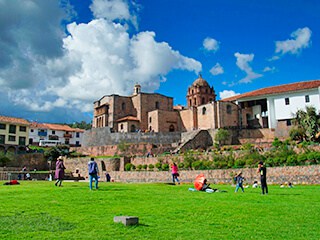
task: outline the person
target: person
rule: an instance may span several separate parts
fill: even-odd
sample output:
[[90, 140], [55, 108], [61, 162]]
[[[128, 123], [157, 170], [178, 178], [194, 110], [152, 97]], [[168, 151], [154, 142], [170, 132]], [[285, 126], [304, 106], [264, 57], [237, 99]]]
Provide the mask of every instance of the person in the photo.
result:
[[57, 159], [56, 163], [55, 178], [56, 179], [55, 186], [57, 186], [61, 187], [62, 186], [62, 182], [64, 178], [65, 170], [66, 169], [63, 162], [63, 157], [61, 156], [60, 155]]
[[244, 179], [242, 176], [242, 172], [240, 172], [235, 176], [236, 182], [236, 187], [235, 192], [238, 192], [238, 189], [241, 188], [243, 193], [244, 191], [243, 183]]
[[106, 182], [110, 182], [111, 181], [111, 177], [109, 173], [107, 171], [105, 175], [106, 175]]
[[171, 166], [172, 178], [173, 183], [175, 184], [175, 182], [179, 182], [177, 183], [180, 184], [180, 182], [178, 178], [179, 174], [178, 172], [178, 168], [176, 164], [177, 163], [173, 163]]
[[258, 187], [258, 182], [256, 181], [255, 180], [252, 186], [252, 188], [258, 188], [259, 186]]
[[261, 184], [262, 194], [268, 194], [267, 179], [266, 181], [267, 170], [262, 161], [260, 161], [258, 165], [258, 169], [257, 172], [260, 176]]
[[98, 189], [98, 174], [99, 172], [97, 163], [94, 161], [94, 157], [93, 159], [92, 157], [88, 163], [89, 180], [89, 187], [91, 191], [92, 189], [92, 184], [94, 178], [95, 181], [95, 189]]
[[30, 173], [26, 173], [26, 180], [32, 180], [31, 177]]
[[201, 191], [205, 191], [210, 193], [218, 191], [218, 189], [215, 189], [211, 188], [209, 183], [207, 183], [207, 179], [204, 179], [202, 189], [201, 187]]

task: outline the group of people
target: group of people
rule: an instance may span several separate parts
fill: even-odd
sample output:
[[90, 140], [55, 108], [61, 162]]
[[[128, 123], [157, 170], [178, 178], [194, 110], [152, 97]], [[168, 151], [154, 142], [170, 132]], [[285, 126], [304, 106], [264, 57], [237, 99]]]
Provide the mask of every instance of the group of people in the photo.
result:
[[[262, 161], [260, 161], [258, 165], [258, 168], [257, 173], [259, 174], [261, 183], [262, 194], [268, 194], [268, 189], [266, 177], [267, 173], [267, 170]], [[238, 192], [239, 188], [241, 188], [243, 193], [244, 191], [243, 183], [244, 181], [244, 177], [242, 176], [242, 172], [239, 172], [234, 178], [234, 179], [236, 183], [236, 187], [235, 192]], [[254, 188], [258, 186], [257, 182], [255, 181], [253, 185]]]
[[[94, 159], [92, 157], [88, 163], [89, 184], [90, 191], [93, 187], [93, 182], [95, 182], [95, 189], [98, 189], [99, 175], [99, 171], [98, 166]], [[59, 186], [60, 187], [62, 186], [62, 182], [64, 178], [65, 174], [65, 169], [66, 169], [63, 162], [63, 157], [61, 156], [60, 155], [57, 159], [56, 163], [55, 178], [56, 179], [55, 186]], [[110, 176], [107, 172], [106, 176], [106, 180], [109, 181], [110, 181]]]
[[[95, 189], [98, 189], [99, 175], [99, 171], [98, 166], [93, 157], [88, 163], [89, 185], [91, 191], [93, 187], [93, 182], [95, 182]], [[62, 182], [64, 178], [65, 170], [66, 169], [63, 162], [63, 156], [58, 156], [56, 163], [55, 180], [56, 178], [55, 186], [62, 187]], [[264, 166], [263, 162], [259, 162], [257, 172], [260, 176], [262, 194], [268, 194], [268, 188], [266, 179], [267, 171], [265, 166]], [[172, 163], [171, 168], [172, 180], [173, 184], [179, 183], [180, 185], [178, 167], [176, 163]], [[236, 187], [235, 192], [239, 192], [238, 191], [240, 187], [243, 193], [244, 191], [243, 183], [245, 178], [242, 176], [242, 172], [239, 172], [234, 179], [236, 183]], [[206, 179], [204, 179], [201, 191], [206, 191], [207, 189], [211, 189], [208, 184]], [[107, 181], [110, 181], [110, 175], [106, 174]]]

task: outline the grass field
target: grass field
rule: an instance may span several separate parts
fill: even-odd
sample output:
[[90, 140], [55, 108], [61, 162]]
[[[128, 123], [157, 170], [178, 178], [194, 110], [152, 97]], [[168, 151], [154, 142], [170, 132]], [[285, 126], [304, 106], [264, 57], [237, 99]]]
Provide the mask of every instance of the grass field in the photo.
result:
[[[214, 186], [228, 192], [220, 193], [192, 192], [187, 190], [192, 185], [141, 184], [101, 183], [99, 190], [89, 191], [88, 183], [64, 182], [61, 188], [54, 186], [53, 182], [34, 181], [30, 182], [24, 181], [21, 185], [5, 186], [0, 181], [0, 239], [195, 239], [199, 240], [206, 239], [320, 239], [320, 186], [296, 186], [292, 189], [275, 186], [269, 186], [269, 195], [260, 195], [260, 189], [247, 188], [245, 193], [234, 193], [234, 187], [227, 185]], [[138, 216], [140, 224], [135, 226], [126, 227], [120, 223], [113, 223], [113, 217], [121, 215]]]

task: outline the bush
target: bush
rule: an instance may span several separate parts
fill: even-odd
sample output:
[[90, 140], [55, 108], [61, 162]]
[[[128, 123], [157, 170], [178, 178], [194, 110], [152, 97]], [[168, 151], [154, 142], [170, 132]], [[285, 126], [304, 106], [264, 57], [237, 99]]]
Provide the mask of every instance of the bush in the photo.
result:
[[162, 163], [161, 162], [157, 162], [155, 165], [155, 166], [158, 170], [162, 170]]
[[286, 163], [288, 164], [286, 165], [293, 166], [294, 166], [298, 164], [297, 158], [296, 155], [292, 155], [288, 157]]
[[129, 163], [126, 163], [125, 166], [125, 171], [130, 171], [132, 168], [133, 164]]
[[320, 153], [318, 152], [309, 152], [307, 155], [308, 162], [312, 164], [315, 164], [319, 162], [320, 158]]
[[303, 154], [299, 154], [297, 157], [297, 161], [299, 165], [304, 165], [305, 163], [308, 159], [308, 157], [306, 153], [301, 153]]
[[164, 171], [168, 171], [169, 169], [169, 164], [166, 163], [162, 165], [162, 170]]
[[148, 167], [150, 171], [153, 171], [154, 169], [154, 165], [153, 164], [149, 164]]
[[194, 170], [198, 170], [202, 168], [203, 164], [203, 162], [199, 160], [197, 161], [196, 161], [192, 163], [192, 167]]
[[235, 160], [235, 165], [234, 163], [235, 167], [240, 168], [244, 167], [246, 163], [247, 162], [243, 159], [240, 158]]
[[139, 171], [144, 167], [140, 164], [138, 165], [137, 166], [137, 170]]
[[147, 164], [143, 164], [142, 167], [142, 169], [147, 170], [148, 165]]
[[184, 167], [184, 163], [182, 162], [178, 164], [178, 168], [181, 169], [185, 168]]

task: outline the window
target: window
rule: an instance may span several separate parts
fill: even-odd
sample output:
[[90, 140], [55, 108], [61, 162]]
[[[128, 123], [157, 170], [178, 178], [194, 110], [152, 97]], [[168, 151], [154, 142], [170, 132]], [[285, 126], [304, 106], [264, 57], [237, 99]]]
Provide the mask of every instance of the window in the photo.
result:
[[55, 134], [55, 130], [52, 130], [52, 134]]
[[136, 126], [135, 125], [131, 125], [131, 132], [135, 132], [136, 130]]
[[169, 127], [169, 132], [174, 132], [175, 130], [174, 124], [173, 126], [172, 123]]
[[26, 137], [19, 137], [19, 145], [26, 145]]
[[80, 146], [80, 142], [78, 141], [76, 141], [76, 146]]
[[305, 101], [306, 103], [310, 102], [310, 100], [309, 95], [306, 95], [305, 97]]
[[19, 129], [20, 132], [26, 132], [26, 126], [20, 126]]
[[152, 118], [150, 116], [149, 118], [149, 123], [153, 122], [152, 121]]
[[79, 138], [80, 137], [80, 133], [78, 132], [76, 132], [76, 138]]
[[201, 104], [205, 104], [205, 98], [202, 98], [201, 103]]
[[192, 100], [190, 98], [189, 103], [190, 107], [192, 104]]
[[9, 125], [9, 133], [11, 133], [15, 134], [16, 132], [16, 125]]
[[206, 108], [204, 106], [202, 109], [202, 115], [205, 115], [206, 113]]
[[196, 105], [197, 104], [196, 97], [194, 100], [194, 105]]
[[69, 145], [67, 144], [69, 144], [69, 139], [65, 139], [65, 144]]
[[121, 124], [120, 127], [121, 130], [123, 130], [123, 124]]
[[290, 103], [289, 98], [285, 98], [285, 105], [289, 105]]
[[34, 129], [29, 130], [32, 132], [34, 132]]
[[287, 126], [291, 126], [292, 124], [290, 119], [288, 119], [287, 121], [286, 119], [286, 124]]
[[159, 109], [159, 102], [157, 102], [159, 101], [155, 102], [155, 108], [158, 109]]
[[5, 131], [6, 127], [6, 124], [2, 124], [1, 122], [0, 127], [0, 129], [4, 129]]
[[33, 139], [31, 138], [29, 138], [29, 144], [32, 145], [33, 143]]
[[16, 140], [15, 136], [13, 136], [9, 135], [8, 137], [8, 141], [14, 142]]
[[231, 114], [232, 113], [232, 109], [231, 105], [227, 105], [227, 109], [226, 110], [228, 114]]
[[122, 103], [121, 108], [123, 112], [126, 108], [126, 107], [125, 103]]
[[0, 135], [0, 144], [5, 144], [5, 135]]

